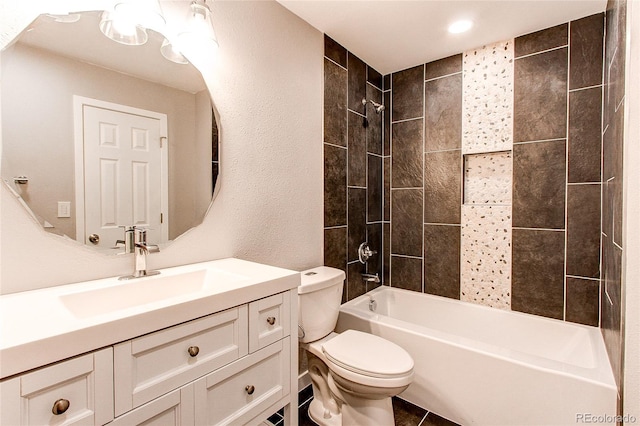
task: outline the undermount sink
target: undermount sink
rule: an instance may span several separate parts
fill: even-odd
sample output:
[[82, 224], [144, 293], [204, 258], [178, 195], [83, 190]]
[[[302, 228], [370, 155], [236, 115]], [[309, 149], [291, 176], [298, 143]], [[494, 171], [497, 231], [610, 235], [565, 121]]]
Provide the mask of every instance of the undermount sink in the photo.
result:
[[167, 275], [157, 275], [126, 281], [119, 281], [114, 285], [109, 285], [83, 291], [60, 295], [59, 298], [65, 308], [78, 318], [86, 318], [172, 299], [196, 294], [206, 290], [208, 286], [223, 282], [237, 282], [245, 277], [218, 270], [206, 269], [199, 270]]

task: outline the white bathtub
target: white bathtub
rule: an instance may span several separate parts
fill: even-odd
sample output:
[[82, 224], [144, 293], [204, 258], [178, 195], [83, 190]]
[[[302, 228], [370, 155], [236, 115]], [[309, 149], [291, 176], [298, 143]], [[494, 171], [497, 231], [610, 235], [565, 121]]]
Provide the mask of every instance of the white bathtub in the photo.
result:
[[[394, 342], [406, 349], [415, 360], [415, 377], [413, 383], [400, 397], [461, 425], [573, 425], [583, 423], [586, 416], [616, 415], [617, 390], [599, 329], [516, 312], [505, 311], [450, 299], [382, 286], [341, 306], [337, 330], [355, 329], [372, 333]], [[369, 310], [370, 300], [375, 300], [377, 307], [375, 313]]]

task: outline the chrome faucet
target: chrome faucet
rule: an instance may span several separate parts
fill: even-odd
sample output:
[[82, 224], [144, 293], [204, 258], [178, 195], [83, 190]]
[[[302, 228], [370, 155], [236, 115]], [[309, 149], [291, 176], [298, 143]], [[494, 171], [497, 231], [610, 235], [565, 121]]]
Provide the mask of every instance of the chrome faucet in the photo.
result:
[[[158, 245], [149, 245], [146, 240], [147, 236], [147, 229], [132, 226], [125, 229], [125, 251], [134, 253], [134, 273], [131, 275], [119, 277], [120, 280], [126, 280], [160, 274], [160, 271], [151, 270], [147, 270], [146, 261], [146, 255], [149, 253], [155, 253], [160, 251]], [[132, 242], [131, 246], [127, 245], [126, 242]]]

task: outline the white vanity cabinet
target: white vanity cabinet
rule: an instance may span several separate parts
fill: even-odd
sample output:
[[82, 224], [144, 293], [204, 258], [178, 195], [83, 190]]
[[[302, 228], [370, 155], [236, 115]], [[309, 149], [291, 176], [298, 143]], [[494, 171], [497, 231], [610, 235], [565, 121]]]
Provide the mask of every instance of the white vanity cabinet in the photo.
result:
[[[224, 259], [163, 270], [161, 275], [123, 284], [114, 278], [0, 297], [0, 425], [112, 425], [116, 426], [149, 425], [258, 425], [283, 407], [286, 425], [297, 426], [297, 338], [291, 334], [297, 328], [297, 287], [300, 282], [300, 273], [236, 259]], [[148, 294], [149, 285], [182, 287], [186, 279], [192, 280], [195, 272], [201, 280], [195, 290], [159, 298]], [[123, 304], [117, 298], [109, 301], [115, 308], [105, 313], [103, 295], [121, 293], [136, 297], [137, 305]], [[86, 304], [80, 312], [68, 302], [72, 299]], [[23, 316], [34, 321], [15, 322]]]
[[[114, 346], [115, 412], [116, 418], [114, 425], [160, 424], [165, 425], [237, 425], [246, 424], [291, 394], [291, 380], [292, 372], [290, 335], [290, 292], [284, 292], [121, 343]], [[250, 351], [250, 342], [256, 342]]]
[[16, 377], [0, 382], [0, 424], [9, 426], [28, 425], [101, 425], [113, 420], [113, 365], [112, 348], [107, 348], [102, 350], [87, 354], [32, 371]]

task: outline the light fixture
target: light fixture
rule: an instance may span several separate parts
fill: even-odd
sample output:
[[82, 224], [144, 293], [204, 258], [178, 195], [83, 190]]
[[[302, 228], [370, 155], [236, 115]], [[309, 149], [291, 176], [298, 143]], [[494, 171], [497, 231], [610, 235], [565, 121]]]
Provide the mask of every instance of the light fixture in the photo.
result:
[[177, 46], [175, 46], [180, 52], [189, 56], [189, 52], [213, 52], [217, 50], [218, 44], [215, 32], [213, 26], [211, 10], [204, 0], [193, 0], [190, 5], [189, 10], [185, 24], [184, 31], [179, 33], [176, 40]]
[[141, 45], [147, 42], [148, 36], [146, 29], [160, 30], [165, 23], [158, 0], [128, 0], [116, 4], [112, 11], [107, 11], [103, 12], [101, 21], [99, 25], [101, 32], [111, 39], [119, 43], [129, 45]]
[[455, 34], [465, 32], [472, 28], [473, 24], [473, 22], [469, 20], [460, 20], [453, 23], [448, 27], [448, 31], [451, 33]]
[[187, 60], [178, 49], [176, 49], [172, 43], [167, 39], [165, 39], [161, 47], [161, 54], [168, 60], [178, 64], [187, 64], [188, 62]]

